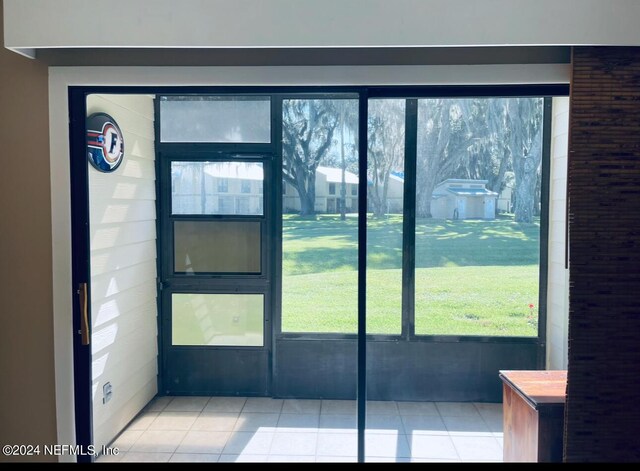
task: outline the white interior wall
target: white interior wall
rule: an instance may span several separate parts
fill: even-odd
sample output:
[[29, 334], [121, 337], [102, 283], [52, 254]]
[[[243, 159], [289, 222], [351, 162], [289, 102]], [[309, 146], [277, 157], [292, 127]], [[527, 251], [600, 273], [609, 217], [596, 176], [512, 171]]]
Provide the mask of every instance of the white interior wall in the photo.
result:
[[302, 0], [156, 0], [111, 0], [107, 3], [94, 0], [5, 0], [5, 46], [14, 49], [81, 47], [226, 47], [383, 47], [561, 45], [640, 45], [640, 29], [637, 25], [640, 14], [640, 3], [636, 0]]
[[555, 97], [553, 101], [552, 109], [551, 164], [549, 210], [549, 235], [547, 313], [547, 369], [567, 369], [568, 342], [569, 270], [565, 268], [565, 253], [566, 239], [565, 235], [566, 219], [567, 164], [568, 146], [569, 103], [569, 97]]
[[[113, 117], [121, 128], [125, 144], [125, 154], [122, 164], [112, 173], [99, 172], [89, 164], [90, 259], [91, 277], [93, 427], [95, 447], [107, 445], [157, 393], [157, 353], [156, 252], [154, 116], [153, 97], [146, 95], [88, 95], [87, 100], [87, 113], [105, 112]], [[112, 396], [110, 401], [103, 403], [103, 385], [108, 382], [112, 385]]]

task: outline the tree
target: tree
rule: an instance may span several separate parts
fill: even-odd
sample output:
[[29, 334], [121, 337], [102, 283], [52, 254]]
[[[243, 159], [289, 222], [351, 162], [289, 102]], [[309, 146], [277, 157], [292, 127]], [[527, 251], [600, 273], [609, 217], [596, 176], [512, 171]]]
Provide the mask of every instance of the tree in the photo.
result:
[[504, 103], [504, 98], [479, 98], [472, 101], [470, 106], [463, 106], [468, 101], [462, 100], [463, 112], [473, 115], [470, 121], [473, 127], [471, 141], [468, 151], [469, 155], [464, 170], [463, 178], [487, 180], [487, 189], [500, 193], [505, 187], [505, 173], [511, 170], [511, 161], [509, 148], [505, 140], [506, 131]]
[[460, 171], [464, 158], [468, 156], [468, 150], [472, 142], [473, 136], [467, 122], [472, 116], [470, 104], [464, 100], [442, 99], [427, 99], [419, 101], [418, 112], [418, 127], [416, 206], [417, 217], [431, 218], [431, 204], [433, 192], [438, 183], [447, 178], [453, 178]]
[[346, 157], [346, 151], [348, 147], [357, 148], [357, 138], [355, 144], [350, 144], [345, 141], [345, 132], [352, 132], [357, 137], [358, 123], [358, 111], [357, 102], [353, 100], [336, 100], [336, 106], [340, 117], [338, 125], [340, 129], [340, 158], [341, 178], [340, 201], [340, 212], [341, 220], [346, 220], [346, 175], [348, 160]]
[[283, 100], [283, 179], [297, 190], [301, 206], [300, 216], [313, 216], [315, 212], [315, 178], [317, 168], [333, 144], [333, 135], [340, 121], [340, 117], [333, 100]]
[[515, 222], [532, 223], [537, 212], [535, 206], [536, 187], [542, 158], [542, 127], [543, 101], [539, 98], [514, 98], [507, 100], [506, 107], [508, 137], [507, 141], [510, 149], [515, 177]]
[[499, 192], [504, 189], [507, 172], [513, 171], [515, 178], [515, 220], [519, 222], [532, 222], [536, 213], [536, 186], [539, 179], [542, 150], [542, 98], [489, 98], [485, 99], [464, 99], [420, 100], [419, 109], [417, 193], [417, 216], [422, 217], [431, 217], [431, 200], [436, 185], [448, 178], [486, 179], [488, 189]]
[[368, 158], [369, 166], [368, 177], [372, 184], [368, 188], [368, 196], [373, 209], [374, 217], [383, 217], [387, 211], [387, 198], [390, 179], [393, 171], [402, 171], [404, 164], [404, 146], [405, 134], [404, 130], [405, 108], [405, 100], [370, 100], [368, 118]]

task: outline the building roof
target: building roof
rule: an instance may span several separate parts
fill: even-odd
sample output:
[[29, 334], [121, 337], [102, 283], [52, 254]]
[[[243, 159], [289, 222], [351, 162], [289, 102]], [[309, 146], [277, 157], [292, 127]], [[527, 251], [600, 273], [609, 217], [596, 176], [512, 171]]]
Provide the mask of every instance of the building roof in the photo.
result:
[[[334, 183], [342, 183], [342, 170], [339, 168], [325, 167], [319, 166], [317, 168], [317, 172], [325, 175], [327, 182]], [[351, 172], [345, 170], [345, 182], [349, 184], [359, 184], [358, 176]]]
[[215, 162], [210, 162], [205, 165], [205, 172], [212, 177], [223, 178], [249, 180], [256, 180], [261, 181], [264, 179], [263, 172], [263, 165], [258, 163], [236, 162]]
[[[469, 196], [497, 196], [498, 193], [488, 190], [485, 186], [488, 182], [488, 180], [465, 179], [448, 179], [439, 183], [436, 187], [436, 191], [432, 192], [435, 198], [446, 196], [447, 193], [451, 193], [456, 195]], [[454, 187], [447, 186], [451, 184], [466, 184], [478, 186], [482, 184], [482, 188], [473, 188], [456, 186]]]
[[491, 196], [497, 196], [498, 193], [493, 192], [485, 188], [447, 188], [448, 192], [458, 195], [475, 196], [484, 196], [482, 195]]
[[488, 182], [488, 180], [468, 179], [446, 179], [438, 184], [438, 186], [449, 183], [459, 183], [478, 184], [482, 184], [486, 185]]

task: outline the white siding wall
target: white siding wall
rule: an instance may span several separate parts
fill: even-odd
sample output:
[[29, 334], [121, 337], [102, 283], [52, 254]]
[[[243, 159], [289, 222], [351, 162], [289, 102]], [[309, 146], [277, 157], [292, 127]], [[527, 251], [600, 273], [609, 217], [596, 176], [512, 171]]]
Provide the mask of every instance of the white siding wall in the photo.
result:
[[[114, 173], [103, 174], [89, 166], [90, 204], [93, 385], [93, 423], [95, 446], [107, 445], [157, 392], [157, 339], [155, 191], [154, 114], [152, 97], [137, 95], [90, 95], [87, 100], [87, 113], [106, 112], [117, 121], [124, 135], [125, 147], [124, 161]], [[103, 405], [103, 385], [109, 381], [114, 389], [111, 400]]]
[[569, 270], [565, 269], [565, 241], [567, 169], [568, 139], [569, 97], [553, 98], [553, 107], [551, 153], [549, 243], [548, 297], [547, 302], [547, 369], [567, 369], [568, 332], [568, 324]]

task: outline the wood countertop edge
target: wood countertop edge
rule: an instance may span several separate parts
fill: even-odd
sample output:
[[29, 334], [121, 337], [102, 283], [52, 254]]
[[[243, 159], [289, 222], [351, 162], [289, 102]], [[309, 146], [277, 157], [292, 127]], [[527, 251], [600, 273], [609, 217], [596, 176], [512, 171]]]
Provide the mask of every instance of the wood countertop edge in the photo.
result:
[[[518, 384], [511, 380], [508, 374], [513, 371], [518, 371], [516, 370], [499, 370], [499, 376], [503, 383], [507, 384], [524, 400], [533, 408], [536, 410], [552, 408], [560, 408], [564, 407], [565, 400], [565, 396], [555, 396], [557, 395], [549, 396], [539, 395], [531, 396], [524, 392]], [[535, 371], [531, 369], [531, 373], [535, 373]], [[536, 370], [539, 371], [547, 371], [545, 370]]]

